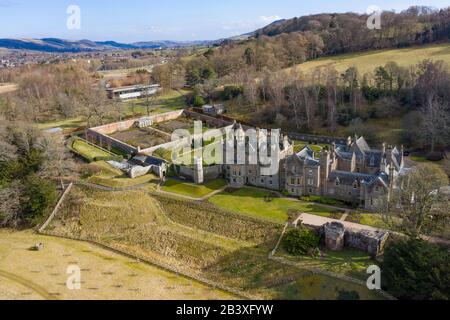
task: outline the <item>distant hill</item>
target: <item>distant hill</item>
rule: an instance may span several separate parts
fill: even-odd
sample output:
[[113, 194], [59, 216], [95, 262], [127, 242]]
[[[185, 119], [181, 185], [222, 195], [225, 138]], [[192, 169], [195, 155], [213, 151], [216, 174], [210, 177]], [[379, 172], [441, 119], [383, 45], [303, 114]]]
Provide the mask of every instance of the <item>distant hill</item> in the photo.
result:
[[178, 41], [153, 41], [132, 43], [130, 44], [120, 43], [113, 41], [101, 41], [81, 40], [75, 41], [56, 38], [44, 38], [42, 39], [0, 39], [0, 48], [26, 50], [30, 50], [46, 52], [80, 52], [101, 51], [114, 50], [156, 48], [173, 48], [190, 46], [195, 45], [205, 45], [209, 43], [208, 41], [176, 42]]

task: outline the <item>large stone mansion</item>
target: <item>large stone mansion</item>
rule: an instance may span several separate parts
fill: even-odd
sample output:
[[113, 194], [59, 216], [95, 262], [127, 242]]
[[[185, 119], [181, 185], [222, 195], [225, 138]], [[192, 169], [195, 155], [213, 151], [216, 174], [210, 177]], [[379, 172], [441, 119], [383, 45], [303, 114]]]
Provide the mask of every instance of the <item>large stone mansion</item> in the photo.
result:
[[393, 190], [396, 179], [404, 167], [403, 151], [395, 147], [389, 147], [385, 144], [379, 149], [372, 149], [367, 143], [363, 137], [348, 138], [347, 145], [339, 145], [333, 144], [331, 148], [316, 155], [312, 148], [306, 147], [298, 153], [294, 153], [294, 148], [287, 137], [281, 137], [280, 142], [280, 168], [278, 174], [270, 176], [261, 175], [261, 167], [257, 165], [240, 164], [226, 165], [224, 170], [226, 179], [233, 187], [242, 187], [246, 185], [264, 188], [279, 191], [286, 191], [289, 195], [298, 197], [303, 196], [324, 196], [354, 204], [368, 210], [375, 210], [379, 208], [385, 198]]

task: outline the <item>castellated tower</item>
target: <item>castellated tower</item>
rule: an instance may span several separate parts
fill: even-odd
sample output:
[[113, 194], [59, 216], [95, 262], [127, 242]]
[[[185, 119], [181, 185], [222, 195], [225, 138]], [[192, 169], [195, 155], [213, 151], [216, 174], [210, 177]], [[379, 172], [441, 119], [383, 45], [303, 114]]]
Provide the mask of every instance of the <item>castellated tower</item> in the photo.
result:
[[203, 162], [203, 159], [200, 157], [196, 157], [194, 160], [194, 182], [197, 184], [203, 184], [204, 182]]

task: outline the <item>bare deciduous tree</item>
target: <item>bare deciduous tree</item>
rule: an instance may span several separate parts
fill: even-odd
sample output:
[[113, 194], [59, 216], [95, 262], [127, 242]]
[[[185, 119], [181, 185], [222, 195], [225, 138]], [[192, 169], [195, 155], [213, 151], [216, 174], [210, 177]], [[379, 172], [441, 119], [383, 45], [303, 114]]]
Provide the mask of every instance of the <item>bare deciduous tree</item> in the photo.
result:
[[425, 235], [433, 235], [438, 232], [442, 232], [445, 228], [449, 228], [450, 218], [450, 203], [447, 195], [442, 191], [442, 187], [448, 186], [448, 177], [439, 167], [431, 165], [422, 164], [411, 171], [406, 175], [399, 178], [398, 184], [398, 188], [394, 189], [390, 197], [386, 202], [386, 207], [383, 213], [384, 221], [393, 229], [404, 233], [412, 237], [419, 237]]

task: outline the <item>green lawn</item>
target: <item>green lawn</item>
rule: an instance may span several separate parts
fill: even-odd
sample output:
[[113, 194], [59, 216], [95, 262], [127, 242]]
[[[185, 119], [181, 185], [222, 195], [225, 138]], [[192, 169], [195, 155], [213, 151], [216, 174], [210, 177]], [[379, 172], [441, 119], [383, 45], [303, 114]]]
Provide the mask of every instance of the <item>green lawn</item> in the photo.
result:
[[98, 157], [107, 157], [112, 155], [112, 154], [99, 148], [87, 143], [83, 140], [79, 139], [75, 139], [72, 145], [72, 148], [82, 156], [87, 159], [91, 161]]
[[309, 142], [305, 141], [297, 141], [297, 140], [293, 142], [294, 144], [294, 152], [298, 153], [303, 150], [306, 146], [308, 146], [318, 155], [323, 149], [324, 148], [328, 146], [329, 147], [328, 145], [322, 144], [314, 145], [316, 144], [309, 144]]
[[220, 179], [214, 180], [202, 185], [198, 185], [191, 183], [182, 182], [174, 179], [169, 179], [165, 184], [162, 190], [168, 192], [174, 193], [191, 197], [196, 198], [201, 198], [205, 196], [226, 186], [226, 180]]
[[[158, 97], [156, 100], [151, 102], [151, 115], [163, 113], [183, 109], [187, 107], [185, 96], [188, 92], [184, 90], [178, 91], [172, 90]], [[146, 99], [137, 99], [123, 102], [124, 108], [126, 108], [126, 116], [142, 116], [147, 114]]]
[[280, 250], [282, 256], [292, 261], [294, 261], [307, 268], [320, 269], [350, 276], [364, 280], [367, 279], [366, 271], [369, 266], [376, 264], [372, 258], [366, 253], [362, 251], [353, 249], [347, 249], [337, 252], [326, 249], [322, 250], [324, 257], [296, 256], [292, 256], [288, 254], [282, 249]]
[[284, 224], [288, 219], [288, 210], [292, 209], [300, 212], [301, 213], [308, 213], [325, 217], [330, 217], [334, 210], [332, 209], [315, 204], [299, 201], [293, 199], [279, 198], [274, 198], [268, 203], [265, 198], [270, 195], [270, 192], [254, 188], [243, 188], [232, 192], [226, 192], [213, 196], [209, 201], [214, 204], [225, 209], [231, 210], [241, 214], [264, 219], [273, 222], [280, 224]]
[[61, 128], [66, 130], [69, 129], [75, 129], [80, 127], [86, 125], [86, 123], [81, 117], [79, 118], [75, 118], [60, 120], [53, 121], [51, 122], [39, 123], [37, 127], [41, 130], [45, 130], [55, 128]]

